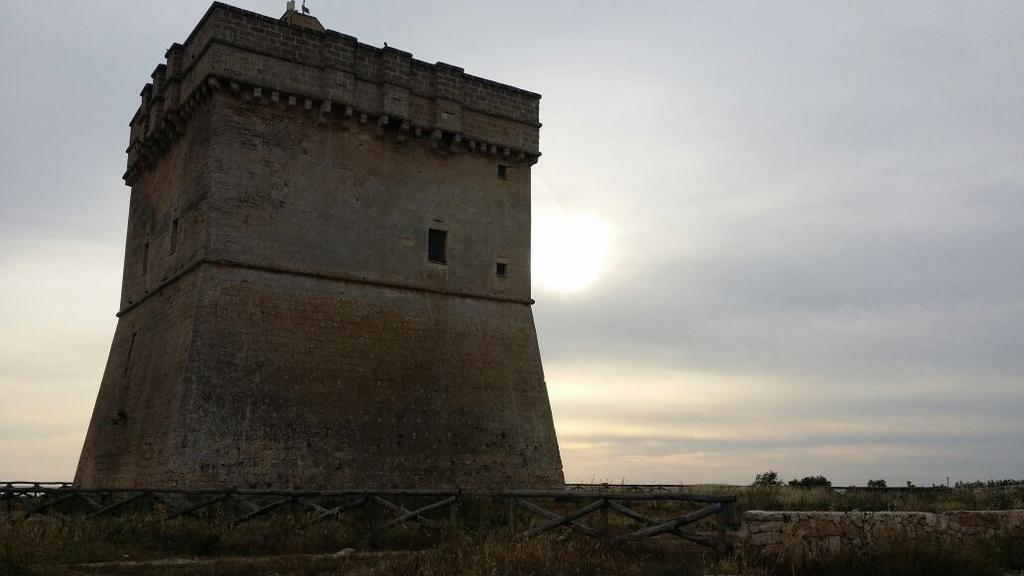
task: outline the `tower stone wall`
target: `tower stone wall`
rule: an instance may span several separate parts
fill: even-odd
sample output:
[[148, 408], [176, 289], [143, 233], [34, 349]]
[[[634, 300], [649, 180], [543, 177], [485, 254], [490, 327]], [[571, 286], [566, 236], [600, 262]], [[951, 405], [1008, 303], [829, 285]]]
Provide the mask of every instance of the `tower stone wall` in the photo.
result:
[[[132, 121], [126, 180], [132, 189], [119, 320], [75, 480], [85, 487], [174, 487], [433, 488], [559, 487], [564, 481], [530, 305], [530, 169], [538, 158], [538, 95], [466, 74], [454, 65], [422, 63], [401, 50], [372, 47], [289, 14], [277, 20], [215, 2], [184, 44], [174, 44], [142, 93], [142, 104]], [[430, 234], [444, 236], [441, 257], [431, 253]]]

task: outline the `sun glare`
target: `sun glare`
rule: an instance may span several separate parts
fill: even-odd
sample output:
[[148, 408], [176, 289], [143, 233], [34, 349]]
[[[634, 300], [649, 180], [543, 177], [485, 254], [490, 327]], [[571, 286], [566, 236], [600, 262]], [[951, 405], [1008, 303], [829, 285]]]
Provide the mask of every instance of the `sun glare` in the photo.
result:
[[538, 214], [534, 220], [532, 234], [532, 277], [535, 286], [541, 289], [564, 294], [576, 293], [593, 285], [604, 273], [608, 258], [610, 232], [607, 224], [601, 220], [591, 216], [562, 213]]

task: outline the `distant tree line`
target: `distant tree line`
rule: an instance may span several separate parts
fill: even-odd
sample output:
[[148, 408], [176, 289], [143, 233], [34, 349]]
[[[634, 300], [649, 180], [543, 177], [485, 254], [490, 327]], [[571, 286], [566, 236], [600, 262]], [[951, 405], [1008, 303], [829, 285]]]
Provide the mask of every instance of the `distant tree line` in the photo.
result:
[[[832, 482], [822, 475], [808, 476], [798, 479], [794, 479], [784, 482], [779, 473], [773, 469], [756, 475], [753, 484], [758, 487], [774, 487], [786, 485], [794, 487], [820, 487], [827, 488], [832, 486]], [[958, 481], [955, 485], [956, 488], [964, 488], [1003, 487], [1024, 485], [1024, 480], [1006, 479], [1008, 480], [996, 480], [965, 482]], [[869, 488], [883, 489], [888, 487], [885, 479], [869, 479], [865, 485]], [[912, 488], [916, 487], [913, 483], [908, 481], [905, 486]], [[944, 488], [948, 485], [934, 484], [935, 488]]]
[[988, 487], [992, 488], [997, 487], [1001, 487], [1016, 486], [1024, 484], [1024, 479], [1018, 480], [1006, 479], [1004, 480], [999, 480], [977, 481], [965, 482], [959, 481], [955, 483], [955, 487], [960, 488], [977, 488]]
[[[787, 484], [794, 487], [831, 487], [832, 483], [824, 476], [807, 476], [800, 479], [796, 479], [790, 480]], [[783, 482], [778, 472], [771, 470], [755, 475], [754, 486], [782, 486]]]

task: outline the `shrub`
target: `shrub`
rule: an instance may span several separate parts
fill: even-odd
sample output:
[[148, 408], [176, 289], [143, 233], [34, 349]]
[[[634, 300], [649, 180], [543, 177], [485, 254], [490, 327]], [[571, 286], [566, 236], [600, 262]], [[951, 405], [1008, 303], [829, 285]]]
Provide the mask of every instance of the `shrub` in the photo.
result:
[[825, 476], [807, 476], [798, 480], [792, 480], [787, 484], [794, 487], [831, 487], [831, 482]]
[[770, 470], [760, 474], [756, 474], [755, 479], [753, 484], [756, 486], [778, 486], [782, 484], [777, 471]]

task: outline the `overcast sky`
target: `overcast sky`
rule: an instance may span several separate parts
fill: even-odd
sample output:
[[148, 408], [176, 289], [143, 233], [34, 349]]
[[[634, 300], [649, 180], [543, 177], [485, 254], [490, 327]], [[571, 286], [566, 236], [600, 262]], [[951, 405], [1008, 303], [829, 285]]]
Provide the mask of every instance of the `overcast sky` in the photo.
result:
[[[788, 478], [821, 473], [844, 485], [882, 477], [893, 483], [1024, 476], [1024, 1], [889, 1], [461, 2], [307, 0], [325, 26], [378, 46], [386, 42], [423, 60], [450, 62], [480, 75], [542, 93], [542, 159], [534, 170], [536, 319], [567, 479], [648, 482], [749, 482], [756, 473], [772, 467]], [[138, 105], [138, 93], [170, 43], [183, 40], [208, 7], [207, 1], [0, 1], [0, 479], [71, 480], [115, 326], [129, 195], [122, 182], [130, 118]], [[235, 0], [241, 7], [279, 17], [284, 0]]]

